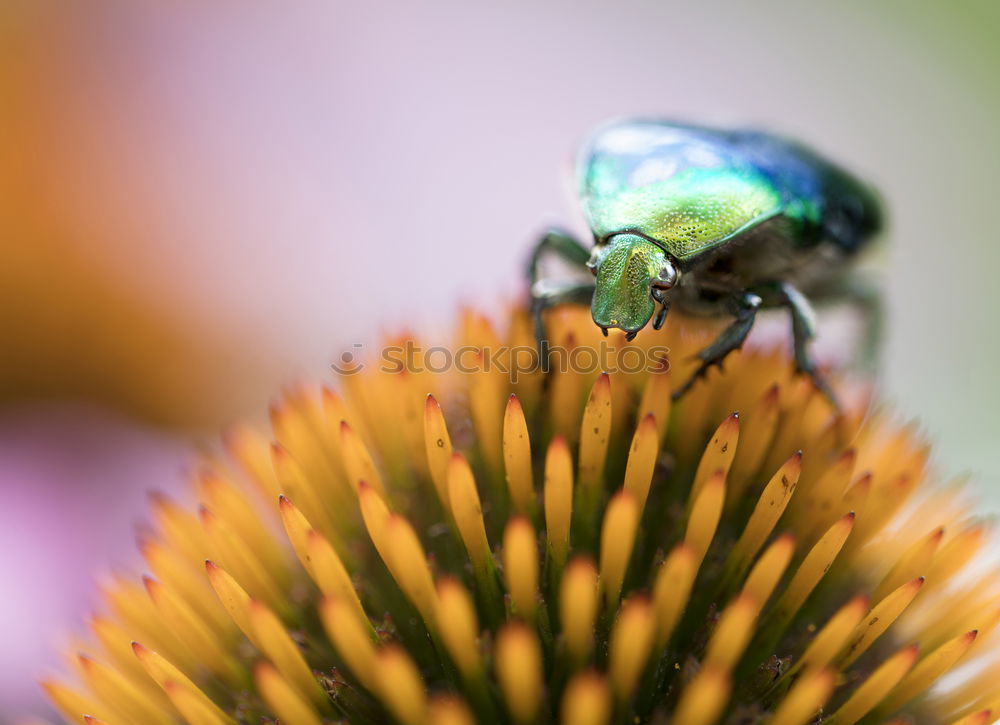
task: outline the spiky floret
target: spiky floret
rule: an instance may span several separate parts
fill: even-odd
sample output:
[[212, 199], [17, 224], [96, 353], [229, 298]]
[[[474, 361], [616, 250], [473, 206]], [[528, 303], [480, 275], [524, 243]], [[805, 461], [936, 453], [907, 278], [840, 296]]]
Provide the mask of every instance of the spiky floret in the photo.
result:
[[[504, 339], [479, 315], [466, 313], [452, 350], [464, 350], [463, 372], [429, 373], [418, 349], [402, 373], [369, 367], [342, 377], [339, 391], [292, 389], [272, 408], [273, 441], [245, 427], [226, 436], [227, 456], [205, 461], [194, 479], [200, 506], [196, 514], [160, 496], [152, 503], [156, 526], [139, 542], [150, 572], [141, 585], [120, 577], [106, 587], [106, 607], [92, 618], [93, 647], [76, 659], [81, 684], [44, 683], [53, 702], [70, 722], [216, 724], [275, 720], [304, 725], [344, 720], [356, 723], [566, 722], [575, 724], [648, 721], [704, 725], [722, 720], [793, 725], [819, 721], [840, 725], [913, 713], [923, 722], [989, 723], [1000, 704], [995, 628], [1000, 610], [997, 571], [982, 562], [986, 531], [955, 490], [929, 482], [927, 448], [912, 432], [857, 404], [836, 412], [806, 379], [793, 376], [782, 351], [749, 351], [732, 357], [725, 373], [713, 373], [677, 405], [670, 401], [671, 380], [686, 380], [690, 355], [710, 332], [672, 317], [670, 326], [630, 343], [612, 336], [613, 349], [668, 346], [674, 371], [531, 373], [511, 383], [502, 363], [532, 347], [526, 313], [516, 309]], [[601, 341], [585, 311], [570, 307], [553, 310], [548, 322], [560, 347], [588, 355]], [[934, 685], [960, 665], [972, 673], [943, 688]], [[490, 358], [505, 342], [516, 351]]]

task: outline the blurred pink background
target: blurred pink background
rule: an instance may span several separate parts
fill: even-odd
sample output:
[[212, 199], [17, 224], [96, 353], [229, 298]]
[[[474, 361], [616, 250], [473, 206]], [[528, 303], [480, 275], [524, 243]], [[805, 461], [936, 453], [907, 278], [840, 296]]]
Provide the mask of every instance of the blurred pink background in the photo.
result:
[[520, 293], [519, 271], [535, 233], [550, 222], [580, 227], [566, 178], [575, 147], [593, 125], [613, 115], [654, 114], [722, 124], [753, 123], [799, 136], [877, 182], [890, 207], [892, 244], [882, 252], [891, 317], [882, 388], [906, 415], [920, 416], [946, 470], [971, 469], [1000, 496], [1000, 470], [993, 452], [1000, 393], [993, 366], [1000, 344], [993, 291], [1000, 258], [993, 199], [1000, 148], [996, 3], [847, 2], [823, 7], [796, 3], [512, 2], [487, 6], [437, 0], [427, 3], [304, 3], [278, 9], [235, 4], [11, 1], [0, 8], [0, 88], [12, 102], [0, 104], [0, 228], [5, 260], [0, 273], [0, 472], [0, 567], [5, 593], [0, 618], [0, 712], [41, 712], [34, 675], [56, 659], [49, 635], [70, 629], [87, 610], [92, 570], [133, 561], [131, 536], [148, 488], [179, 489], [187, 443], [240, 416], [259, 417], [278, 384], [292, 375], [324, 376], [329, 359], [355, 341], [370, 342], [384, 328], [443, 329], [460, 299], [489, 307]]

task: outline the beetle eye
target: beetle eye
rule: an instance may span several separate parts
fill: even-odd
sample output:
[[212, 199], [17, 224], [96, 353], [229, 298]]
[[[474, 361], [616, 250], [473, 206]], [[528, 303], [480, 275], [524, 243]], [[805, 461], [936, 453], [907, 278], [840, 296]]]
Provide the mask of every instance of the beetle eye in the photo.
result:
[[660, 289], [669, 289], [676, 285], [677, 279], [677, 271], [675, 267], [668, 262], [661, 269], [658, 275], [653, 281], [653, 286]]
[[601, 250], [597, 245], [592, 250], [590, 258], [586, 263], [586, 266], [592, 273], [596, 277], [598, 273], [598, 262]]

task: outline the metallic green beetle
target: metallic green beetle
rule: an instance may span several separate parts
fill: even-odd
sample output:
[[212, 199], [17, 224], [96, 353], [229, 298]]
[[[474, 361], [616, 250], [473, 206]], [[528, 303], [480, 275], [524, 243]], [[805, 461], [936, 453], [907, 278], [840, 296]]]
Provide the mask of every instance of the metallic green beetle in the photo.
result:
[[[545, 307], [568, 302], [590, 303], [594, 322], [604, 330], [621, 328], [630, 340], [651, 320], [659, 330], [671, 306], [694, 315], [733, 315], [735, 321], [698, 356], [701, 362], [692, 378], [675, 392], [678, 398], [701, 376], [743, 344], [761, 307], [785, 307], [790, 311], [796, 366], [830, 396], [810, 357], [806, 344], [814, 336], [813, 316], [808, 299], [849, 299], [867, 309], [870, 334], [877, 325], [877, 295], [851, 277], [850, 263], [881, 227], [882, 213], [875, 193], [865, 184], [811, 150], [781, 138], [754, 130], [719, 130], [659, 120], [623, 120], [601, 127], [584, 147], [577, 166], [578, 192], [595, 241], [590, 251], [567, 233], [552, 229], [536, 244], [528, 269], [538, 342], [544, 356], [548, 350], [541, 317]], [[539, 261], [547, 251], [591, 270], [595, 281], [554, 283], [539, 277]]]

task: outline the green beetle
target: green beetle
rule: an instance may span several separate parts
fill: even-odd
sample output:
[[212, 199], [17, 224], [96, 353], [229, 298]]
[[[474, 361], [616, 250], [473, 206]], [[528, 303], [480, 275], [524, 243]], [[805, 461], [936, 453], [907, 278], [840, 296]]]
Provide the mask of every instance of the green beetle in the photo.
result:
[[[577, 170], [579, 196], [595, 242], [590, 250], [564, 231], [552, 230], [537, 243], [528, 267], [536, 332], [543, 356], [547, 348], [542, 319], [545, 307], [568, 302], [590, 303], [594, 322], [604, 330], [620, 328], [630, 340], [651, 321], [655, 329], [662, 327], [671, 306], [693, 315], [733, 315], [735, 321], [699, 355], [700, 364], [692, 377], [674, 393], [678, 397], [711, 368], [743, 345], [761, 307], [784, 307], [790, 310], [796, 366], [830, 396], [809, 355], [807, 344], [815, 333], [809, 299], [849, 298], [868, 310], [870, 331], [877, 327], [877, 295], [851, 278], [851, 262], [882, 226], [882, 210], [873, 189], [808, 148], [770, 134], [752, 130], [720, 130], [660, 120], [623, 120], [598, 129], [581, 152]], [[539, 278], [539, 262], [547, 251], [592, 271], [595, 281], [559, 283]]]

